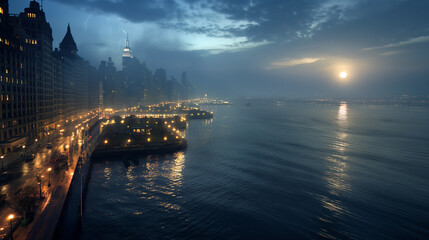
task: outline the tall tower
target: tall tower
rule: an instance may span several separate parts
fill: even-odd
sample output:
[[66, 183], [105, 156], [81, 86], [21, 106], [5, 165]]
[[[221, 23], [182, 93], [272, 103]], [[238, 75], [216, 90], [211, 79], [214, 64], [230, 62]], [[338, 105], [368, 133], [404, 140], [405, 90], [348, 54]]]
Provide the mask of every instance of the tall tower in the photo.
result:
[[127, 36], [126, 45], [123, 51], [122, 58], [122, 64], [123, 70], [127, 70], [129, 68], [133, 58], [132, 52], [130, 47], [129, 46], [128, 34]]
[[36, 86], [38, 95], [36, 101], [37, 107], [37, 120], [39, 136], [42, 137], [51, 129], [55, 127], [54, 94], [54, 72], [52, 56], [52, 41], [53, 43], [52, 30], [49, 24], [46, 20], [45, 12], [40, 8], [40, 4], [34, 0], [29, 3], [29, 7], [25, 8], [24, 11], [19, 14], [21, 24], [26, 34], [25, 40], [26, 46], [34, 50], [37, 64], [36, 67]]
[[71, 33], [70, 24], [68, 24], [67, 31], [61, 43], [60, 44], [60, 52], [65, 55], [70, 56], [76, 56], [78, 51], [77, 46]]

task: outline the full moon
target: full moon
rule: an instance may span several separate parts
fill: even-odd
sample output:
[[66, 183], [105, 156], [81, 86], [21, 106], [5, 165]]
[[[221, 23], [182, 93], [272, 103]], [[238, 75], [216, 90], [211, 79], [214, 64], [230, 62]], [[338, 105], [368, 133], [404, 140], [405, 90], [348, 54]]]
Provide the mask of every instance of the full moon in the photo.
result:
[[342, 72], [339, 74], [340, 78], [344, 79], [348, 76], [347, 72], [343, 72], [345, 71]]

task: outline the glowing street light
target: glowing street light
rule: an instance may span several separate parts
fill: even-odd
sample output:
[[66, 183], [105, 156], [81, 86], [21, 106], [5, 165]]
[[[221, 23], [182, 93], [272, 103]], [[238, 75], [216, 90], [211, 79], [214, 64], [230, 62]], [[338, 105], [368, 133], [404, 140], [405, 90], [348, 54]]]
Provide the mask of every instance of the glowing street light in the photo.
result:
[[40, 175], [36, 176], [37, 183], [38, 181], [40, 196], [39, 194], [40, 198], [38, 199], [42, 199], [42, 193], [41, 186], [42, 180]]
[[106, 140], [105, 139], [104, 144], [107, 144], [108, 142], [108, 140]]
[[131, 141], [131, 139], [128, 139], [127, 142], [130, 143]]
[[51, 185], [50, 178], [50, 173], [52, 169], [53, 168], [48, 168], [47, 170], [49, 175], [48, 178], [49, 182], [48, 180], [48, 187], [52, 186]]
[[167, 137], [165, 135], [164, 140], [165, 141], [167, 141]]
[[150, 142], [151, 140], [151, 138], [147, 138], [147, 142]]
[[10, 239], [13, 240], [13, 223], [12, 223], [14, 216], [15, 215], [11, 214], [8, 216], [8, 220], [10, 221]]
[[2, 161], [2, 165], [1, 169], [3, 172], [4, 168], [4, 156], [3, 155], [1, 156], [0, 157]]

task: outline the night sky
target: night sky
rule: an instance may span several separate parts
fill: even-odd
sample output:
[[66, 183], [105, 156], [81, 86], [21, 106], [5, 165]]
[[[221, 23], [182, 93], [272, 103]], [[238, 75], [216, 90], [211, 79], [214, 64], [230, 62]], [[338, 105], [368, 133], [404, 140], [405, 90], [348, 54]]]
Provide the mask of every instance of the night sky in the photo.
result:
[[[44, 0], [44, 9], [53, 30], [54, 47], [58, 47], [69, 22], [79, 50], [78, 54], [98, 67], [100, 61], [112, 57], [117, 67], [121, 69], [121, 54], [128, 34], [133, 54], [152, 71], [160, 67], [166, 68], [168, 74], [179, 78], [182, 71], [187, 71], [190, 81], [211, 95], [230, 96], [281, 96], [285, 97], [362, 96], [429, 95], [429, 0], [364, 0], [360, 1], [338, 0], [174, 0]], [[10, 0], [10, 13], [19, 13], [29, 5], [30, 0]], [[348, 77], [343, 81], [338, 76], [341, 71], [348, 72]]]

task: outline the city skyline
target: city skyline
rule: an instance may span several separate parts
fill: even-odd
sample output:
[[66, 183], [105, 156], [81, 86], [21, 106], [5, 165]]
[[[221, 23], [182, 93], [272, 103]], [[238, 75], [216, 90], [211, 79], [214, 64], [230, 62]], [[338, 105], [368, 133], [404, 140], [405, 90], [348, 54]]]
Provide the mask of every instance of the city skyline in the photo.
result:
[[[117, 1], [108, 3], [97, 1], [70, 1], [53, 0], [44, 2], [44, 8], [52, 25], [55, 47], [59, 41], [69, 21], [76, 37], [80, 54], [96, 67], [99, 60], [111, 57], [118, 67], [127, 33], [135, 55], [151, 69], [166, 67], [171, 75], [178, 76], [183, 70], [191, 73], [194, 83], [213, 94], [230, 96], [238, 92], [243, 95], [268, 96], [361, 96], [415, 94], [426, 95], [428, 91], [427, 82], [428, 69], [424, 64], [429, 57], [427, 52], [429, 37], [427, 22], [428, 17], [424, 10], [429, 6], [426, 1], [338, 1], [302, 2], [294, 4], [290, 1], [243, 1], [231, 3], [226, 2], [184, 1], [162, 1], [151, 4], [134, 1]], [[11, 12], [16, 13], [29, 2], [22, 0], [11, 2]], [[337, 80], [340, 71], [348, 71], [348, 79], [346, 83]]]

